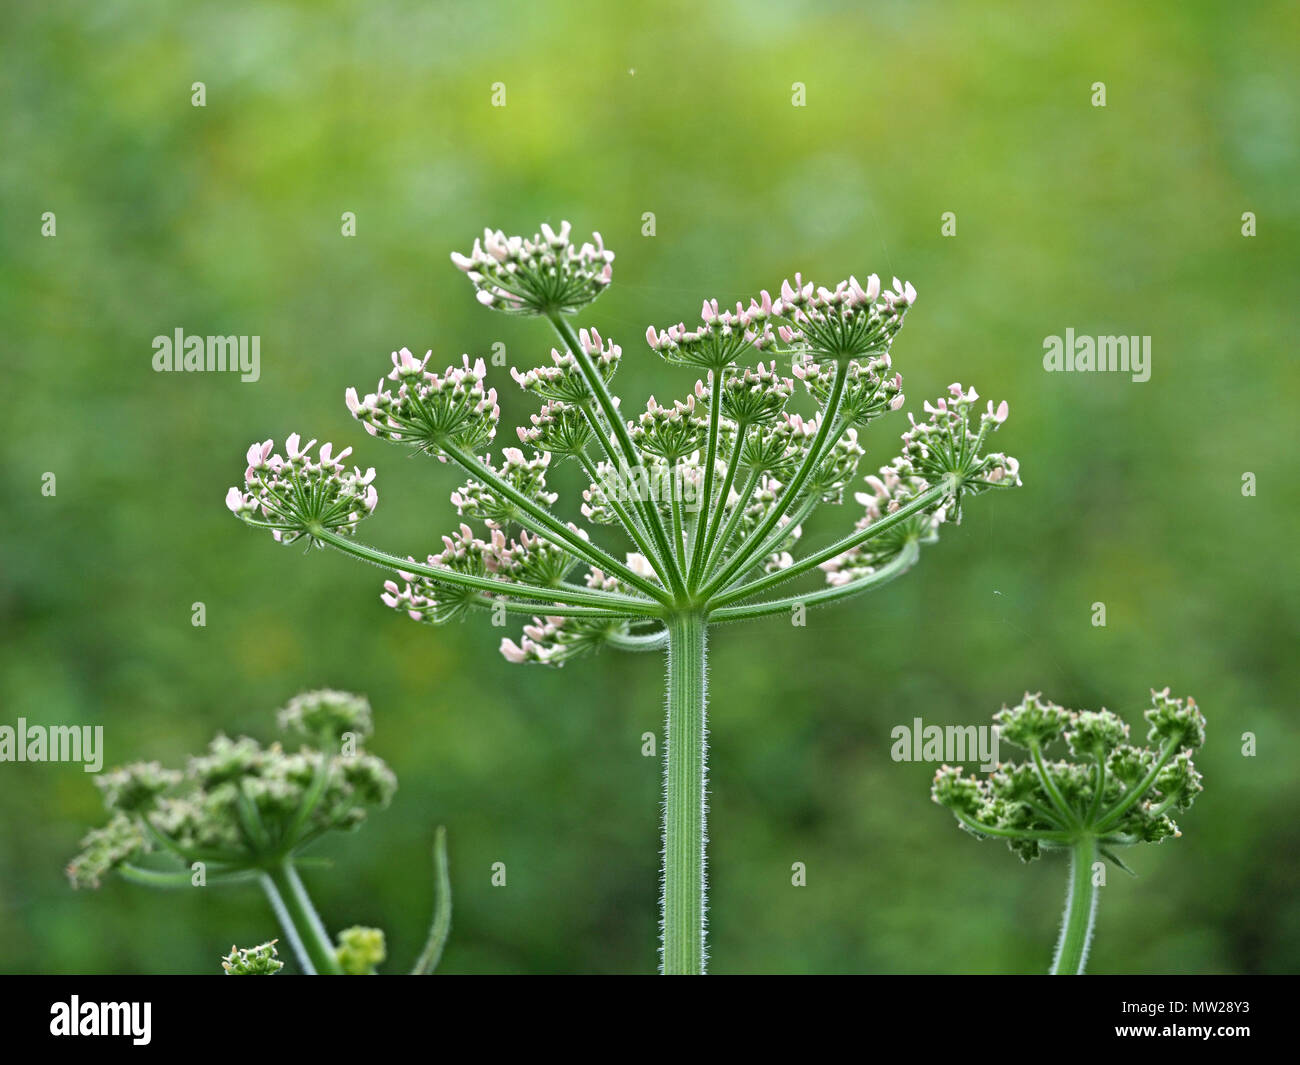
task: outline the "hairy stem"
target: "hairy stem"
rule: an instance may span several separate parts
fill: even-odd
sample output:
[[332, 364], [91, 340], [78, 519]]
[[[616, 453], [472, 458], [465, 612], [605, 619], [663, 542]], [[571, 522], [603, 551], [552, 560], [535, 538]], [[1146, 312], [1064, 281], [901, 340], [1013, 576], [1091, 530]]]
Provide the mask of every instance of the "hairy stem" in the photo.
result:
[[706, 787], [707, 622], [701, 613], [682, 613], [668, 618], [667, 728], [665, 741], [662, 927], [662, 972], [667, 975], [700, 975], [706, 971], [705, 929], [706, 895], [705, 863]]
[[412, 975], [427, 975], [433, 973], [440, 961], [450, 931], [452, 910], [450, 882], [448, 868], [445, 827], [439, 826], [436, 831], [434, 849], [435, 893], [434, 912], [427, 941], [412, 971]]
[[1083, 975], [1092, 936], [1098, 899], [1097, 887], [1093, 883], [1092, 865], [1097, 859], [1097, 841], [1091, 836], [1086, 836], [1074, 842], [1070, 857], [1070, 875], [1061, 930], [1050, 972], [1054, 975]]

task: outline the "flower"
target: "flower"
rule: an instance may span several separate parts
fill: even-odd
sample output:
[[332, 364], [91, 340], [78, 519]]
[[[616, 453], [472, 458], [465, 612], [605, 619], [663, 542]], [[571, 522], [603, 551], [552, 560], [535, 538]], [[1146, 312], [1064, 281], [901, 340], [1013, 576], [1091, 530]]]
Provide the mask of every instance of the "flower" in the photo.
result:
[[[546, 488], [546, 476], [552, 457], [548, 452], [534, 452], [530, 458], [520, 448], [503, 448], [501, 467], [493, 467], [488, 454], [482, 457], [483, 474], [493, 474], [536, 504], [545, 507], [553, 505], [559, 496]], [[453, 492], [450, 498], [462, 518], [482, 519], [489, 527], [519, 520], [523, 512], [520, 504], [495, 488], [472, 477]]]
[[336, 956], [345, 975], [370, 975], [375, 973], [376, 967], [384, 962], [387, 957], [385, 935], [381, 929], [354, 926], [339, 932]]
[[209, 864], [210, 883], [247, 869], [260, 867], [267, 858], [286, 855], [328, 830], [353, 828], [365, 820], [367, 808], [387, 806], [396, 789], [396, 780], [385, 762], [361, 748], [371, 731], [369, 703], [360, 695], [326, 690], [298, 694], [279, 714], [280, 729], [305, 741], [297, 751], [288, 751], [276, 742], [266, 747], [249, 737], [215, 736], [205, 753], [190, 758], [184, 771], [165, 770], [157, 762], [137, 763], [110, 772], [99, 783], [111, 820], [85, 837], [82, 851], [66, 868], [73, 886], [97, 887], [104, 876], [161, 849], [187, 867], [201, 853]]
[[392, 442], [408, 444], [445, 461], [448, 447], [472, 452], [493, 440], [500, 413], [495, 389], [484, 388], [486, 369], [484, 360], [480, 358], [471, 363], [468, 355], [462, 356], [462, 366], [449, 366], [441, 375], [426, 370], [432, 352], [417, 360], [405, 347], [392, 355], [393, 367], [387, 379], [399, 383], [396, 392], [385, 386], [382, 378], [375, 392], [359, 398], [354, 388], [348, 388], [345, 398], [349, 409], [370, 434]]
[[675, 401], [672, 407], [663, 407], [651, 396], [647, 402], [645, 411], [631, 427], [631, 439], [640, 451], [673, 463], [697, 450], [703, 440], [706, 426], [695, 410], [695, 397], [689, 394], [685, 401]]
[[[511, 368], [511, 375], [521, 388], [544, 399], [579, 405], [587, 403], [592, 397], [591, 387], [582, 372], [575, 355], [567, 350], [562, 353], [552, 348], [550, 355], [553, 365], [536, 367], [522, 372], [516, 368]], [[621, 347], [611, 340], [604, 341], [597, 330], [583, 328], [578, 333], [579, 347], [588, 358], [605, 386], [612, 381], [621, 359]]]
[[[899, 410], [904, 402], [901, 373], [887, 374], [891, 367], [891, 356], [887, 352], [869, 359], [849, 359], [841, 392], [838, 416], [851, 425], [865, 426], [886, 412]], [[793, 375], [803, 382], [808, 391], [823, 405], [829, 402], [837, 374], [835, 362], [818, 362], [811, 351], [795, 358], [792, 368]]]
[[351, 447], [334, 456], [332, 444], [322, 444], [315, 460], [310, 454], [317, 441], [313, 440], [304, 445], [296, 432], [285, 439], [285, 456], [274, 454], [272, 440], [250, 446], [244, 488], [230, 487], [226, 497], [227, 508], [251, 526], [269, 529], [277, 542], [289, 544], [304, 536], [320, 547], [319, 538], [325, 532], [351, 537], [360, 521], [372, 514], [377, 504], [373, 467], [362, 473], [358, 467], [347, 471], [343, 462], [351, 453]]
[[906, 313], [916, 301], [916, 292], [912, 285], [893, 278], [893, 289], [882, 290], [878, 276], [871, 275], [865, 288], [853, 277], [838, 283], [833, 290], [806, 282], [796, 273], [793, 285], [789, 280], [782, 282], [780, 299], [773, 303], [772, 314], [784, 322], [777, 331], [782, 343], [810, 354], [816, 359], [859, 359], [884, 353], [903, 324]]
[[222, 967], [226, 975], [272, 975], [278, 973], [283, 967], [283, 963], [278, 960], [275, 944], [278, 940], [272, 940], [255, 947], [242, 949], [232, 945], [231, 951], [222, 961]]
[[751, 348], [761, 350], [773, 346], [775, 338], [769, 321], [773, 308], [771, 297], [763, 290], [761, 301], [752, 299], [747, 308], [738, 302], [734, 311], [719, 307], [717, 299], [704, 301], [701, 314], [702, 325], [689, 331], [684, 322], [659, 331], [652, 326], [646, 330], [647, 345], [667, 362], [715, 371], [734, 364]]
[[372, 714], [369, 702], [364, 696], [330, 689], [323, 689], [301, 693], [293, 697], [277, 716], [278, 725], [282, 731], [310, 740], [314, 739], [335, 744], [348, 735], [363, 739], [368, 738], [373, 732]]
[[952, 502], [951, 515], [955, 523], [960, 523], [963, 498], [997, 488], [1019, 487], [1019, 461], [1000, 452], [985, 453], [983, 448], [989, 434], [998, 430], [1007, 419], [1008, 409], [1005, 400], [995, 408], [989, 401], [986, 411], [975, 415], [975, 404], [979, 397], [973, 388], [963, 392], [960, 382], [949, 385], [949, 395], [923, 406], [929, 417], [920, 423], [909, 413], [910, 428], [902, 437], [904, 448], [894, 465], [901, 475], [918, 477], [932, 485], [943, 485], [948, 489]]
[[529, 239], [486, 229], [481, 240], [476, 240], [468, 256], [452, 252], [452, 261], [472, 282], [479, 302], [492, 309], [515, 314], [541, 315], [551, 313], [571, 313], [591, 303], [610, 285], [614, 252], [605, 249], [600, 233], [593, 233], [591, 241], [578, 246], [569, 241], [570, 225], [566, 220], [557, 233], [543, 222], [540, 233]]
[[[1201, 776], [1193, 764], [1194, 751], [1204, 740], [1204, 719], [1193, 699], [1173, 699], [1168, 688], [1152, 692], [1152, 707], [1145, 712], [1153, 747], [1140, 748], [1129, 745], [1129, 726], [1111, 711], [1070, 711], [1035, 693], [1026, 693], [1020, 703], [994, 714], [1000, 738], [1031, 753], [1029, 762], [1003, 763], [984, 780], [963, 776], [960, 768], [941, 766], [933, 781], [932, 798], [955, 813], [962, 828], [979, 837], [999, 835], [1025, 862], [1039, 856], [1043, 846], [1065, 845], [1076, 839], [1094, 838], [1102, 845], [1102, 855], [1118, 863], [1112, 848], [1143, 842], [1156, 842], [1181, 835], [1168, 810], [1186, 811], [1202, 789]], [[1047, 759], [1046, 751], [1063, 738], [1074, 762]]]
[[[769, 367], [760, 361], [755, 368], [747, 367], [737, 373], [723, 376], [720, 389], [720, 415], [742, 429], [754, 425], [771, 425], [779, 418], [793, 391], [793, 380], [778, 375], [774, 361]], [[713, 388], [698, 380], [695, 394], [705, 405], [712, 402]]]

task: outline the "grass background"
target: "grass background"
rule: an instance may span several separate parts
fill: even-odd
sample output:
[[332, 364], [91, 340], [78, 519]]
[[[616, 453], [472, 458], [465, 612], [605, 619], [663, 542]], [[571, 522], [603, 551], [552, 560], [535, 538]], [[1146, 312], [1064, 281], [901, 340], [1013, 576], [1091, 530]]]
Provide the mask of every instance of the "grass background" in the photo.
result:
[[[659, 766], [640, 754], [641, 734], [661, 728], [661, 665], [654, 656], [603, 655], [554, 672], [506, 665], [486, 619], [429, 631], [378, 604], [380, 573], [333, 554], [286, 551], [236, 524], [221, 503], [249, 441], [296, 430], [355, 446], [360, 464], [378, 466], [381, 504], [365, 538], [400, 553], [425, 553], [453, 522], [451, 470], [415, 460], [360, 433], [341, 402], [348, 384], [370, 385], [402, 344], [449, 362], [506, 343], [511, 365], [537, 365], [552, 343], [543, 326], [484, 312], [446, 258], [486, 225], [531, 233], [541, 219], [601, 230], [618, 255], [613, 288], [581, 319], [624, 343], [619, 389], [629, 404], [686, 393], [693, 380], [644, 348], [643, 328], [693, 316], [703, 295], [735, 299], [791, 275], [908, 277], [921, 298], [894, 350], [913, 409], [955, 379], [1012, 404], [999, 444], [1022, 459], [1023, 490], [978, 500], [904, 581], [792, 627], [782, 618], [715, 630], [712, 669], [711, 947], [715, 972], [1041, 972], [1049, 959], [1066, 875], [1060, 859], [1023, 866], [1001, 846], [970, 839], [927, 799], [932, 766], [891, 762], [889, 729], [906, 722], [977, 723], [1028, 687], [1074, 707], [1108, 706], [1135, 721], [1153, 684], [1196, 695], [1210, 720], [1205, 791], [1176, 841], [1131, 853], [1139, 880], [1113, 875], [1101, 901], [1094, 972], [1294, 972], [1300, 953], [1295, 465], [1300, 12], [1291, 3], [1082, 4], [784, 3], [134, 3], [9, 5], [0, 53], [0, 305], [6, 430], [0, 440], [0, 722], [103, 724], [109, 765], [144, 757], [179, 763], [219, 729], [271, 738], [272, 711], [300, 688], [331, 685], [368, 693], [377, 713], [375, 748], [400, 775], [399, 797], [361, 832], [320, 848], [338, 864], [309, 880], [327, 923], [382, 925], [398, 966], [415, 957], [429, 916], [432, 826], [449, 826], [457, 911], [443, 972], [651, 972], [655, 959]], [[78, 766], [0, 764], [0, 967], [9, 972], [214, 972], [221, 952], [276, 933], [254, 888], [159, 894], [119, 882], [76, 894], [60, 870], [100, 814], [96, 790]], [[151, 372], [151, 337], [174, 331], [261, 336], [261, 380]], [[1152, 336], [1152, 380], [1043, 372], [1042, 339], [1065, 331]], [[902, 415], [867, 433], [867, 472], [893, 453]], [[531, 409], [499, 368], [505, 433]], [[857, 517], [851, 506], [807, 531], [819, 543]], [[790, 886], [792, 862], [807, 863], [807, 887]], [[341, 212], [356, 212], [357, 236], [340, 236]], [[508, 887], [489, 886], [495, 861], [507, 863]], [[489, 106], [492, 83], [505, 82], [507, 107]], [[942, 212], [956, 212], [957, 236], [940, 235]], [[56, 213], [57, 237], [41, 237], [42, 213]], [[189, 624], [193, 602], [206, 603], [207, 627]], [[193, 82], [206, 83], [206, 108], [190, 106]]]

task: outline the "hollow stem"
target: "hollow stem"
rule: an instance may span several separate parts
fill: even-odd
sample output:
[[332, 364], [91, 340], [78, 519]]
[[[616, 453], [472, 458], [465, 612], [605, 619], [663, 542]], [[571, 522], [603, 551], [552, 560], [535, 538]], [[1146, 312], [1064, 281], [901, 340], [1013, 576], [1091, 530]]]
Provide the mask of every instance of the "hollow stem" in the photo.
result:
[[1097, 888], [1093, 882], [1092, 866], [1097, 859], [1098, 851], [1096, 839], [1089, 835], [1077, 840], [1071, 848], [1069, 881], [1061, 930], [1050, 972], [1054, 975], [1083, 975], [1092, 936], [1098, 899]]
[[668, 618], [667, 695], [667, 727], [665, 740], [662, 929], [662, 972], [667, 975], [699, 975], [705, 972], [706, 955], [705, 942], [706, 885], [705, 870], [706, 823], [706, 789], [707, 621], [701, 613], [679, 613]]

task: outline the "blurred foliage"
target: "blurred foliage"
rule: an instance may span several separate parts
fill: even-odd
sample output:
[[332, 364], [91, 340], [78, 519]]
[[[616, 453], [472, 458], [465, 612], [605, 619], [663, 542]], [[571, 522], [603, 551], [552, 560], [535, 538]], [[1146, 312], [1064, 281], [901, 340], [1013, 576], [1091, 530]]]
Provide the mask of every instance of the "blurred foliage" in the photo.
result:
[[[781, 619], [714, 631], [712, 679], [711, 948], [714, 971], [1043, 971], [1064, 892], [1064, 861], [1023, 866], [960, 833], [927, 796], [933, 766], [891, 762], [888, 731], [901, 722], [978, 723], [1029, 687], [1071, 707], [1109, 707], [1135, 720], [1152, 684], [1195, 695], [1210, 720], [1205, 792], [1177, 840], [1134, 857], [1141, 879], [1110, 878], [1091, 964], [1096, 972], [1293, 970], [1300, 955], [1295, 532], [1300, 490], [1294, 471], [1300, 151], [1300, 10], [1291, 4], [632, 3], [51, 2], [8, 5], [0, 58], [0, 321], [6, 394], [0, 534], [0, 722], [103, 724], [110, 765], [146, 756], [174, 764], [217, 731], [268, 733], [271, 712], [297, 690], [325, 685], [367, 692], [377, 711], [373, 747], [399, 774], [398, 799], [357, 835], [329, 844], [336, 871], [307, 873], [327, 923], [382, 926], [399, 968], [419, 951], [430, 906], [432, 828], [448, 824], [457, 913], [442, 972], [646, 972], [655, 963], [659, 766], [638, 748], [661, 724], [661, 666], [654, 656], [602, 656], [553, 672], [507, 666], [485, 619], [430, 632], [378, 604], [380, 574], [334, 555], [281, 549], [237, 524], [222, 505], [249, 441], [299, 430], [346, 445], [379, 470], [380, 510], [363, 532], [384, 548], [424, 553], [451, 522], [454, 472], [366, 438], [344, 410], [344, 387], [373, 383], [394, 347], [485, 355], [500, 340], [516, 365], [536, 365], [551, 344], [545, 327], [484, 312], [446, 258], [487, 224], [531, 232], [543, 218], [601, 230], [618, 255], [613, 289], [583, 319], [625, 344], [619, 387], [628, 403], [685, 392], [692, 380], [643, 349], [644, 326], [693, 315], [703, 295], [737, 299], [798, 270], [820, 279], [896, 273], [916, 283], [921, 301], [895, 348], [912, 409], [957, 378], [1013, 409], [999, 443], [1022, 460], [1025, 489], [977, 503], [905, 580], [792, 628]], [[256, 889], [158, 895], [121, 882], [74, 894], [60, 870], [100, 807], [80, 767], [0, 764], [0, 940], [5, 971], [213, 971], [227, 946], [279, 934]], [[261, 336], [262, 380], [152, 372], [150, 338], [174, 331]], [[1065, 330], [1153, 336], [1153, 378], [1043, 373], [1042, 340]], [[870, 468], [894, 453], [901, 415], [867, 434]], [[506, 426], [529, 407], [498, 369]], [[1258, 237], [1242, 238], [1241, 212], [1257, 212]], [[792, 862], [807, 863], [808, 887], [790, 886]], [[940, 236], [942, 211], [957, 212], [958, 235]], [[1107, 83], [1107, 107], [1089, 105], [1092, 82]], [[57, 238], [40, 237], [44, 211], [57, 213]], [[357, 236], [340, 236], [341, 212], [356, 212]], [[495, 861], [507, 863], [508, 887], [489, 886]], [[1258, 736], [1258, 757], [1240, 756], [1244, 731]], [[488, 105], [495, 81], [507, 84], [507, 107]], [[206, 83], [207, 107], [190, 106], [192, 82]], [[1093, 602], [1107, 603], [1108, 627], [1091, 626]], [[207, 604], [207, 627], [190, 626], [193, 602]], [[1242, 497], [1242, 472], [1257, 474], [1258, 496]], [[807, 107], [790, 106], [795, 81], [807, 84]]]

